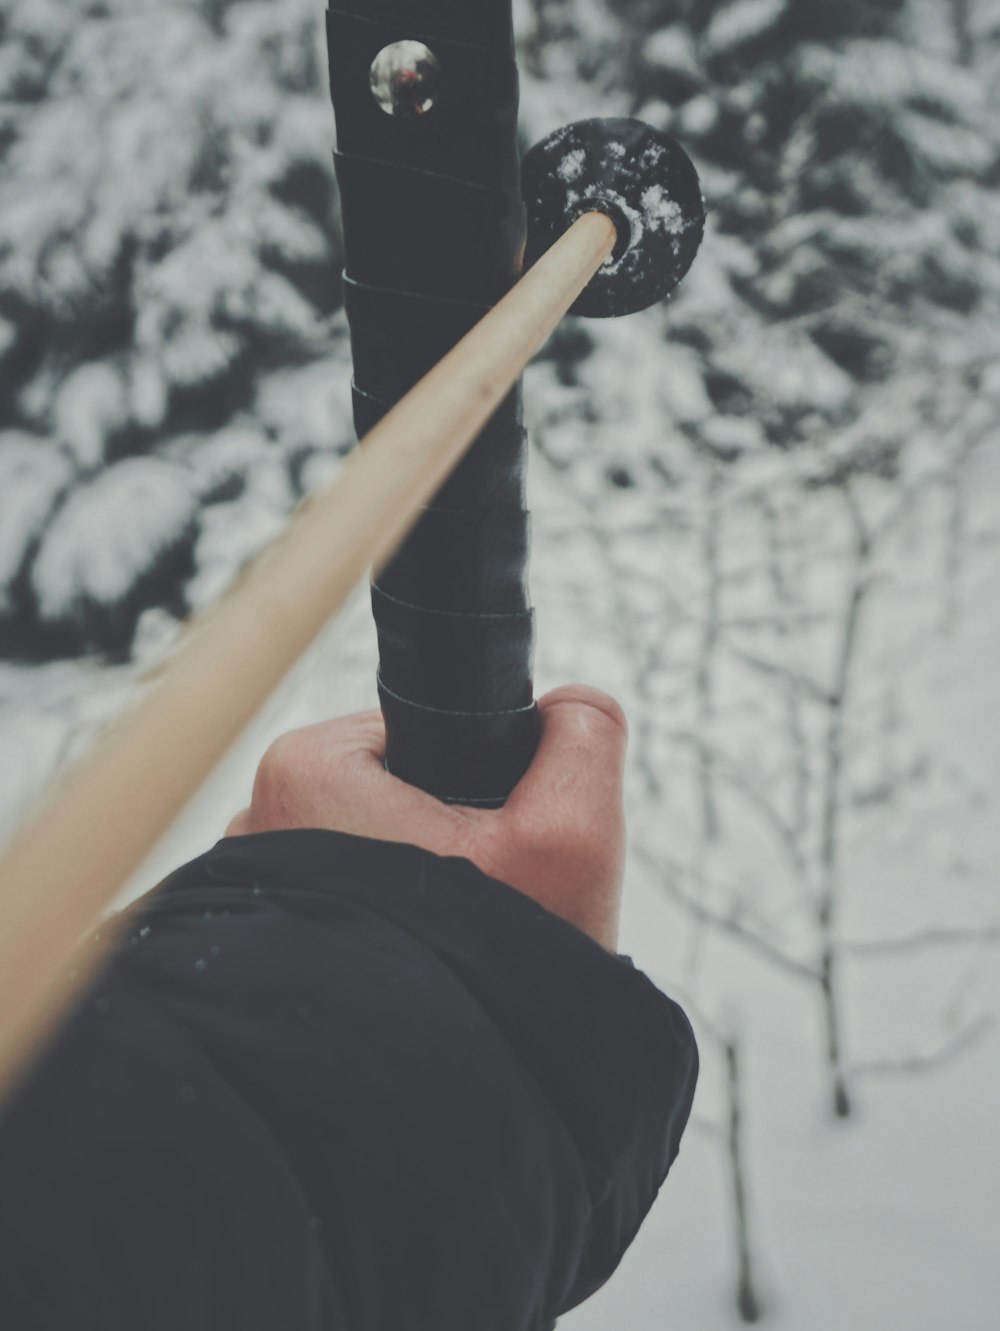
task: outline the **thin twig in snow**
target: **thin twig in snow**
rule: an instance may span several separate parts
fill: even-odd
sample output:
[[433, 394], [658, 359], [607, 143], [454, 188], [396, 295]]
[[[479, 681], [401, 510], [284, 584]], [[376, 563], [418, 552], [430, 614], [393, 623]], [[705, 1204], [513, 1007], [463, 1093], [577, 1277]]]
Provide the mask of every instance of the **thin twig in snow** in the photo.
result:
[[974, 1048], [984, 1040], [996, 1027], [997, 1021], [994, 1014], [981, 1014], [963, 1027], [959, 1032], [943, 1041], [937, 1048], [921, 1053], [915, 1053], [898, 1058], [879, 1059], [852, 1065], [851, 1075], [859, 1079], [886, 1076], [903, 1076], [920, 1074], [946, 1066]]
[[934, 926], [898, 937], [866, 940], [844, 940], [839, 945], [840, 952], [857, 957], [877, 957], [918, 951], [928, 947], [992, 945], [1000, 942], [1000, 922], [991, 922], [979, 927], [955, 928], [944, 926]]
[[656, 857], [640, 844], [633, 847], [635, 855], [654, 873], [657, 884], [665, 894], [682, 907], [699, 923], [711, 926], [720, 932], [736, 939], [784, 972], [798, 979], [816, 983], [821, 978], [818, 970], [806, 962], [787, 954], [774, 944], [734, 917], [714, 910], [681, 888], [678, 881], [679, 872], [657, 861]]

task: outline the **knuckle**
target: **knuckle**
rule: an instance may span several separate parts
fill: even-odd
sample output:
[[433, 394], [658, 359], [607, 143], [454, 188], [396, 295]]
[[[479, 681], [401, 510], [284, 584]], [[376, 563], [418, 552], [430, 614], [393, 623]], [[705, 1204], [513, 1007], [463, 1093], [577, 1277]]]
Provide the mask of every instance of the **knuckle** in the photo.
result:
[[281, 777], [291, 769], [294, 763], [297, 746], [293, 735], [287, 734], [279, 737], [271, 743], [260, 761], [258, 771], [272, 778]]
[[276, 808], [285, 800], [294, 780], [294, 774], [299, 764], [300, 746], [295, 731], [281, 736], [271, 743], [261, 759], [255, 776], [253, 794], [253, 804], [259, 808]]

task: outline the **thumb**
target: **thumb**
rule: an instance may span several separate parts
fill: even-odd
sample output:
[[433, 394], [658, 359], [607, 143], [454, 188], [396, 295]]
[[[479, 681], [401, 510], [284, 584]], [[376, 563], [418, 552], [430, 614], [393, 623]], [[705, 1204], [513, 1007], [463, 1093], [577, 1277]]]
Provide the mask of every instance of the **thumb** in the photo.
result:
[[538, 701], [541, 724], [540, 744], [529, 771], [510, 797], [506, 808], [513, 811], [543, 801], [548, 809], [559, 808], [584, 823], [593, 818], [604, 822], [621, 807], [623, 773], [628, 734], [627, 720], [620, 705], [609, 695], [584, 685], [570, 685], [553, 690]]

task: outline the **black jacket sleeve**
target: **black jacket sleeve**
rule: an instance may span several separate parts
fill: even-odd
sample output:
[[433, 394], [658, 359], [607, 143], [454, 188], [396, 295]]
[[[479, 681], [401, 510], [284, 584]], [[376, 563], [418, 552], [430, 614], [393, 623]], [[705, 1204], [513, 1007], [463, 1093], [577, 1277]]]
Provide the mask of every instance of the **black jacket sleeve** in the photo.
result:
[[697, 1068], [695, 1043], [683, 1012], [631, 964], [464, 860], [438, 858], [415, 848], [308, 830], [225, 839], [131, 909], [114, 955], [65, 1028], [0, 1115], [0, 1325], [7, 1331], [482, 1331], [543, 1331], [607, 1280], [634, 1236], [674, 1159], [691, 1104]]

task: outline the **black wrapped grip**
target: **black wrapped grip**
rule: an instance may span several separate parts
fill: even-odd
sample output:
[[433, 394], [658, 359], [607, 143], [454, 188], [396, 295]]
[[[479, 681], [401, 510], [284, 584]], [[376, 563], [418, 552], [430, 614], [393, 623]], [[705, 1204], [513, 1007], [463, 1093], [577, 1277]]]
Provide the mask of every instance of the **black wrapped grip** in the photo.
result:
[[[344, 291], [354, 359], [355, 423], [361, 437], [506, 293], [519, 272], [525, 242], [516, 129], [517, 85], [509, 4], [502, 0], [363, 0], [333, 0], [328, 15], [330, 85], [337, 126], [335, 164], [340, 192], [346, 260]], [[531, 678], [534, 624], [527, 590], [528, 518], [524, 505], [525, 442], [519, 384], [494, 415], [390, 562], [373, 581], [372, 601], [379, 642], [379, 692], [387, 729], [387, 766], [395, 775], [448, 801], [501, 805], [532, 759], [539, 732]], [[441, 66], [434, 107], [414, 117], [385, 114], [369, 89], [369, 70], [381, 49], [401, 40], [423, 41]]]

